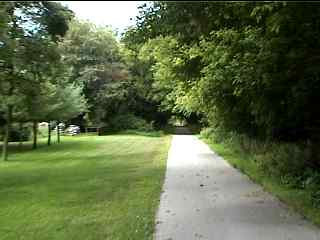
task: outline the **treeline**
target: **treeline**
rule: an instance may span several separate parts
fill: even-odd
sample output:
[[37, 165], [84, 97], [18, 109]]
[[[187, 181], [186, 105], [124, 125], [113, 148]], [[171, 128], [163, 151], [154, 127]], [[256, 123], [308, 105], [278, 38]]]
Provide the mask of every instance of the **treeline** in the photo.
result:
[[[88, 126], [99, 127], [101, 133], [131, 128], [150, 129], [164, 122], [169, 114], [158, 111], [157, 102], [150, 100], [149, 94], [149, 86], [140, 80], [146, 81], [144, 77], [140, 78], [136, 76], [136, 72], [135, 63], [136, 59], [132, 56], [131, 51], [118, 42], [114, 33], [109, 29], [105, 27], [99, 27], [89, 22], [84, 22], [72, 21], [69, 26], [70, 28], [61, 44], [61, 50], [64, 55], [64, 65], [72, 66], [71, 79], [82, 86], [84, 95], [87, 100], [88, 108], [86, 115], [81, 115], [72, 121], [82, 126]], [[141, 74], [146, 74], [144, 70]]]
[[[3, 141], [3, 159], [6, 160], [8, 155], [8, 144], [12, 130], [11, 128], [13, 123], [19, 123], [21, 129], [23, 129], [23, 124], [29, 122], [33, 122], [33, 148], [37, 148], [37, 130], [39, 121], [62, 121], [75, 116], [86, 109], [86, 102], [82, 94], [81, 87], [69, 81], [68, 67], [64, 65], [59, 45], [68, 28], [68, 24], [74, 15], [69, 10], [54, 2], [0, 2], [0, 8], [0, 98], [1, 124], [5, 127], [2, 135]], [[50, 144], [50, 137], [47, 142]], [[51, 130], [49, 123], [49, 131]]]
[[6, 160], [8, 156], [8, 145], [10, 141], [23, 141], [29, 139], [29, 134], [31, 129], [33, 138], [33, 148], [37, 148], [38, 123], [44, 121], [48, 122], [48, 145], [51, 144], [51, 130], [57, 128], [57, 140], [60, 141], [59, 122], [71, 122], [75, 119], [81, 119], [83, 124], [91, 125], [98, 125], [101, 118], [105, 117], [104, 104], [117, 108], [108, 100], [120, 98], [121, 93], [108, 97], [112, 90], [112, 85], [115, 89], [124, 83], [122, 80], [126, 75], [120, 55], [119, 45], [116, 40], [114, 34], [107, 28], [99, 28], [87, 22], [79, 22], [70, 10], [58, 3], [41, 1], [37, 2], [0, 2], [0, 94], [0, 123], [1, 127], [0, 136], [3, 142], [2, 151], [3, 159]]
[[[320, 37], [320, 4], [313, 2], [304, 3], [290, 2], [271, 2], [265, 3], [251, 2], [154, 2], [142, 6], [135, 25], [126, 32], [122, 40], [125, 44], [136, 56], [136, 67], [146, 74], [153, 97], [161, 102], [161, 108], [187, 117], [196, 116], [203, 126], [211, 128], [206, 131], [216, 140], [236, 139], [243, 149], [262, 155], [276, 147], [267, 166], [269, 172], [282, 168], [278, 175], [302, 176], [307, 168], [318, 170], [320, 163], [318, 150], [320, 123], [320, 109], [317, 105], [320, 101], [320, 68]], [[290, 162], [293, 151], [295, 160]]]
[[320, 9], [318, 3], [288, 3], [284, 2], [262, 3], [217, 3], [204, 2], [198, 3], [189, 3], [154, 2], [151, 6], [145, 6], [142, 10], [136, 26], [128, 31], [123, 40], [128, 47], [138, 52], [140, 59], [150, 64], [156, 84], [162, 85], [167, 92], [164, 105], [185, 114], [196, 112], [211, 125], [219, 125], [229, 130], [235, 130], [256, 136], [277, 138], [291, 141], [316, 137], [320, 124], [319, 119], [319, 110], [316, 106], [319, 101], [319, 49], [319, 19]]
[[33, 138], [33, 148], [37, 148], [38, 123], [44, 121], [48, 122], [48, 145], [51, 145], [51, 131], [56, 127], [58, 143], [60, 141], [59, 122], [80, 125], [83, 131], [87, 127], [99, 128], [101, 133], [131, 128], [145, 130], [151, 130], [155, 127], [165, 124], [169, 117], [169, 113], [158, 109], [159, 101], [152, 99], [147, 82], [146, 71], [141, 72], [142, 76], [137, 78], [136, 69], [136, 59], [129, 50], [117, 41], [116, 36], [108, 27], [99, 27], [87, 21], [80, 21], [76, 19], [73, 12], [59, 3], [42, 1], [20, 2], [0, 2], [0, 137], [3, 142], [2, 153], [4, 161], [8, 156], [8, 144], [12, 141], [23, 141], [29, 139], [29, 134], [31, 129]]

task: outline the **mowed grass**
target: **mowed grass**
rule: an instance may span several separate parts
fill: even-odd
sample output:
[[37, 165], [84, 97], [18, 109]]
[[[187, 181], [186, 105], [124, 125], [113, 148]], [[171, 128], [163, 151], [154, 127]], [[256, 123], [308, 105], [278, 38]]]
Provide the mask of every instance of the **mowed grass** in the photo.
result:
[[42, 239], [77, 239], [92, 239], [96, 240], [103, 239], [121, 240], [130, 239], [144, 240], [152, 238], [154, 227], [154, 220], [159, 201], [165, 170], [168, 149], [170, 144], [170, 136], [153, 137], [132, 135], [62, 137], [62, 143], [53, 145], [49, 147], [42, 145], [38, 150], [18, 151], [11, 155], [8, 162], [0, 162], [0, 240], [27, 239], [37, 240]]
[[257, 165], [253, 160], [253, 156], [250, 155], [243, 152], [240, 152], [233, 148], [229, 145], [224, 143], [214, 143], [208, 139], [200, 138], [203, 140], [218, 154], [226, 160], [233, 166], [241, 171], [247, 175], [255, 182], [259, 183], [265, 190], [278, 197], [278, 199], [285, 203], [293, 210], [300, 213], [300, 214], [308, 219], [316, 225], [320, 227], [320, 208], [313, 206], [311, 198], [311, 191], [307, 189], [302, 189], [292, 188], [288, 186], [281, 184], [278, 179], [263, 172]]

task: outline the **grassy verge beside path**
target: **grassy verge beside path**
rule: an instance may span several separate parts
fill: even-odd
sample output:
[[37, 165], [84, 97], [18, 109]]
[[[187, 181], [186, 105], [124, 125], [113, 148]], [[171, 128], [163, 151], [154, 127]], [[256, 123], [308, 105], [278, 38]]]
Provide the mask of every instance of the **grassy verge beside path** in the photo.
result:
[[18, 151], [10, 155], [10, 161], [0, 163], [0, 240], [23, 239], [57, 239], [61, 240], [84, 239], [89, 240], [110, 239], [114, 240], [133, 239], [152, 239], [156, 209], [158, 205], [165, 169], [168, 149], [170, 144], [170, 136], [153, 137], [128, 134], [121, 135], [64, 137], [62, 144], [55, 144], [50, 147], [42, 146], [34, 151]]
[[312, 192], [307, 189], [299, 189], [280, 184], [279, 180], [271, 176], [264, 173], [257, 165], [253, 160], [253, 156], [237, 150], [232, 148], [231, 146], [225, 143], [214, 143], [210, 140], [204, 137], [200, 137], [203, 141], [207, 143], [216, 153], [222, 157], [227, 161], [233, 166], [241, 171], [250, 177], [253, 181], [258, 183], [263, 186], [265, 190], [278, 197], [281, 201], [285, 202], [288, 206], [301, 214], [320, 227], [320, 208], [315, 207], [312, 203], [311, 196]]

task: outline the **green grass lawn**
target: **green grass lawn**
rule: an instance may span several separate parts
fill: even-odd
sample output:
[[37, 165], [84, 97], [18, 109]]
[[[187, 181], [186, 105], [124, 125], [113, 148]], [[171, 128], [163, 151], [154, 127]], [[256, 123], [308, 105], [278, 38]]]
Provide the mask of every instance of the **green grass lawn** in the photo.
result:
[[276, 196], [282, 201], [286, 203], [290, 208], [298, 212], [307, 218], [315, 224], [320, 226], [320, 209], [314, 206], [313, 206], [311, 198], [311, 191], [307, 189], [299, 189], [280, 184], [279, 179], [266, 174], [257, 166], [250, 155], [242, 152], [239, 152], [232, 148], [231, 146], [224, 143], [212, 143], [209, 139], [201, 138], [203, 140], [219, 155], [229, 162], [229, 163], [243, 172], [247, 175], [254, 181], [258, 183], [263, 186], [265, 190], [271, 193]]
[[135, 239], [139, 240], [152, 239], [156, 211], [158, 204], [165, 171], [167, 153], [171, 138], [167, 136], [141, 136], [128, 134], [120, 135], [63, 137], [61, 144], [54, 144], [50, 147], [45, 146], [44, 141], [37, 150], [32, 151], [25, 148], [10, 155], [8, 162], [0, 162], [0, 239], [30, 239], [34, 240], [55, 239], [59, 240], [106, 239], [118, 240]]

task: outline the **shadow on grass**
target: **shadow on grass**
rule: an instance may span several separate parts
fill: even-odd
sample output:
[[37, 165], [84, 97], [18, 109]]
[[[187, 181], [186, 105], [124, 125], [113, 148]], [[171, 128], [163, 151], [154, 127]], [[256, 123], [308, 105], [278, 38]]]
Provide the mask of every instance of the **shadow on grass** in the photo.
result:
[[109, 131], [101, 135], [101, 136], [116, 135], [134, 135], [138, 136], [155, 137], [161, 137], [165, 135], [165, 132], [161, 130], [157, 131], [150, 131], [132, 130], [122, 130], [120, 131]]
[[[74, 157], [69, 160], [49, 160], [41, 161], [42, 164], [32, 161], [35, 165], [29, 168], [21, 167], [12, 171], [3, 171], [0, 175], [0, 193], [1, 197], [0, 202], [2, 207], [18, 202], [32, 201], [32, 199], [36, 199], [46, 205], [59, 204], [65, 205], [69, 202], [72, 206], [96, 203], [110, 199], [121, 190], [121, 194], [126, 198], [126, 193], [133, 186], [142, 182], [146, 182], [154, 177], [163, 173], [163, 166], [154, 166], [151, 160], [140, 161], [145, 158], [145, 152], [139, 153], [135, 153], [86, 157], [80, 156]], [[40, 200], [48, 197], [56, 201], [46, 203]], [[159, 155], [160, 151], [149, 152], [152, 155]], [[63, 164], [68, 161], [73, 164]], [[129, 159], [132, 161], [124, 161], [124, 159]]]
[[[25, 153], [31, 153], [35, 152], [40, 153], [47, 153], [49, 149], [50, 151], [54, 149], [55, 151], [64, 150], [70, 146], [74, 145], [76, 143], [67, 141], [65, 142], [57, 143], [53, 143], [53, 144], [49, 146], [45, 143], [40, 143], [38, 144], [36, 149], [33, 149], [31, 143], [26, 143], [21, 146], [20, 147], [18, 143], [10, 143], [8, 148], [9, 158], [7, 162], [13, 161], [12, 159], [16, 154]], [[2, 148], [2, 144], [0, 144], [0, 148]]]

